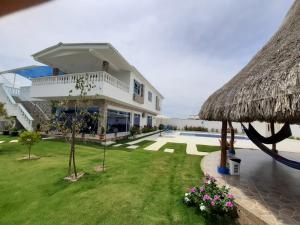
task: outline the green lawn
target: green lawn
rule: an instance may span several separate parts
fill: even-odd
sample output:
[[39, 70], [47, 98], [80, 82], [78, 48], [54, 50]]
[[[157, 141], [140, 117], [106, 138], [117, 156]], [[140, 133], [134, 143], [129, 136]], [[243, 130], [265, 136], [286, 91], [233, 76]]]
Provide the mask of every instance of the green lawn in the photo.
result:
[[3, 141], [7, 142], [13, 140], [18, 139], [18, 137], [7, 135], [0, 135], [0, 141]]
[[[0, 224], [7, 225], [59, 225], [63, 224], [68, 225], [92, 225], [97, 224], [118, 225], [184, 224], [188, 225], [199, 224], [231, 224], [230, 222], [205, 220], [196, 209], [189, 208], [182, 203], [182, 197], [187, 188], [200, 182], [203, 175], [200, 169], [200, 157], [185, 154], [185, 145], [168, 143], [167, 147], [175, 148], [175, 154], [169, 154], [162, 151], [155, 152], [138, 149], [128, 151], [121, 148], [114, 150], [110, 147], [107, 153], [107, 172], [95, 173], [93, 167], [99, 164], [102, 158], [102, 147], [95, 145], [77, 145], [77, 164], [80, 171], [85, 171], [86, 175], [74, 184], [63, 180], [66, 174], [68, 157], [68, 145], [60, 141], [42, 141], [32, 148], [32, 153], [42, 158], [34, 161], [17, 161], [27, 152], [23, 145], [17, 144], [0, 144]], [[144, 142], [140, 145], [148, 145], [149, 143]]]
[[209, 152], [220, 151], [220, 146], [215, 146], [201, 145], [197, 145], [197, 150], [200, 152]]

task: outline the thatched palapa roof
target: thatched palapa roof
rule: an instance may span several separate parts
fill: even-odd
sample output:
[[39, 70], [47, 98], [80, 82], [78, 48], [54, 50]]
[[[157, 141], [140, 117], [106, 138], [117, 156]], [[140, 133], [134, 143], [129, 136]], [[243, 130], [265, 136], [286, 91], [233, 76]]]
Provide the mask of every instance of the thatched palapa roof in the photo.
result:
[[260, 121], [275, 122], [281, 122], [300, 123], [300, 0], [296, 0], [286, 16], [280, 28], [277, 32], [271, 39], [239, 73], [226, 84], [210, 96], [203, 105], [199, 114], [200, 119], [221, 121], [226, 120], [240, 122]]

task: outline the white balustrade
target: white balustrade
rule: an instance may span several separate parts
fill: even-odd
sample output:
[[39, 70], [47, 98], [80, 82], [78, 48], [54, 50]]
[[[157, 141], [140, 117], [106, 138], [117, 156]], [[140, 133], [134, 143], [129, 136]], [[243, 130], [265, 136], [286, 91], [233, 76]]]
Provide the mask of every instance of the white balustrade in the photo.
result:
[[77, 79], [80, 78], [84, 78], [88, 82], [90, 82], [94, 84], [97, 83], [104, 82], [120, 89], [128, 93], [129, 91], [129, 85], [121, 81], [109, 74], [103, 71], [100, 71], [96, 72], [79, 73], [60, 75], [56, 76], [52, 76], [37, 78], [32, 79], [32, 86], [50, 85], [61, 84], [75, 84]]
[[12, 88], [1, 85], [1, 91], [4, 98], [5, 95], [5, 107], [7, 111], [8, 115], [12, 116], [16, 116], [19, 121], [24, 127], [24, 128], [28, 130], [32, 130], [33, 129], [32, 124], [33, 126], [33, 119], [31, 116], [23, 106], [22, 104], [18, 103], [17, 104], [10, 93], [10, 91], [15, 91], [12, 93], [19, 93], [19, 91], [17, 92]]
[[11, 96], [19, 96], [20, 94], [20, 89], [19, 88], [15, 88], [6, 86], [3, 87], [9, 92]]

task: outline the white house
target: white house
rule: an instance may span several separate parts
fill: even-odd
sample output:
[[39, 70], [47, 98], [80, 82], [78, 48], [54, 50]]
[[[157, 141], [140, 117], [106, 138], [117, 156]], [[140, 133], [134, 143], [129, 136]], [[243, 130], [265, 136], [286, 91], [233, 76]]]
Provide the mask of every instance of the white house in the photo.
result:
[[[74, 90], [77, 77], [84, 76], [96, 86], [87, 94], [93, 97], [93, 110], [103, 112], [107, 119], [106, 122], [107, 133], [112, 133], [117, 130], [121, 134], [128, 134], [130, 127], [135, 126], [143, 127], [147, 126], [151, 127], [155, 125], [155, 116], [161, 114], [161, 110], [163, 97], [160, 93], [134, 66], [130, 65], [122, 55], [109, 43], [76, 43], [70, 44], [60, 43], [40, 51], [32, 55], [35, 60], [54, 69], [51, 75], [31, 78], [32, 83], [31, 86], [18, 89], [1, 86], [0, 95], [2, 96], [0, 100], [5, 102], [8, 109], [12, 105], [20, 104], [12, 107], [16, 108], [20, 108], [19, 112], [22, 116], [17, 117], [26, 129], [30, 130], [34, 129], [34, 117], [22, 103], [26, 101], [32, 103], [41, 112], [46, 111], [41, 105], [49, 101], [69, 97], [69, 90]], [[26, 126], [22, 118], [27, 116], [26, 120], [30, 121]], [[22, 100], [18, 102], [13, 100], [17, 97]]]

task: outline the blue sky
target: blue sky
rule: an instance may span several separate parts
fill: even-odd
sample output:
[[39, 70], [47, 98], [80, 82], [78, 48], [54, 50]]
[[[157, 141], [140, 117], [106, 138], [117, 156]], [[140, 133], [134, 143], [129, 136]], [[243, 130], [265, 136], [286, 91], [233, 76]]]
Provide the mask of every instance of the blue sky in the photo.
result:
[[139, 69], [144, 75], [165, 97], [163, 109], [165, 115], [184, 118], [192, 114], [197, 114], [202, 104], [209, 95], [236, 74], [268, 40], [279, 27], [293, 0], [187, 0], [183, 1], [175, 0], [58, 0], [0, 18], [0, 69], [6, 69], [35, 64], [30, 55], [42, 49], [60, 42], [111, 42], [129, 62]]

